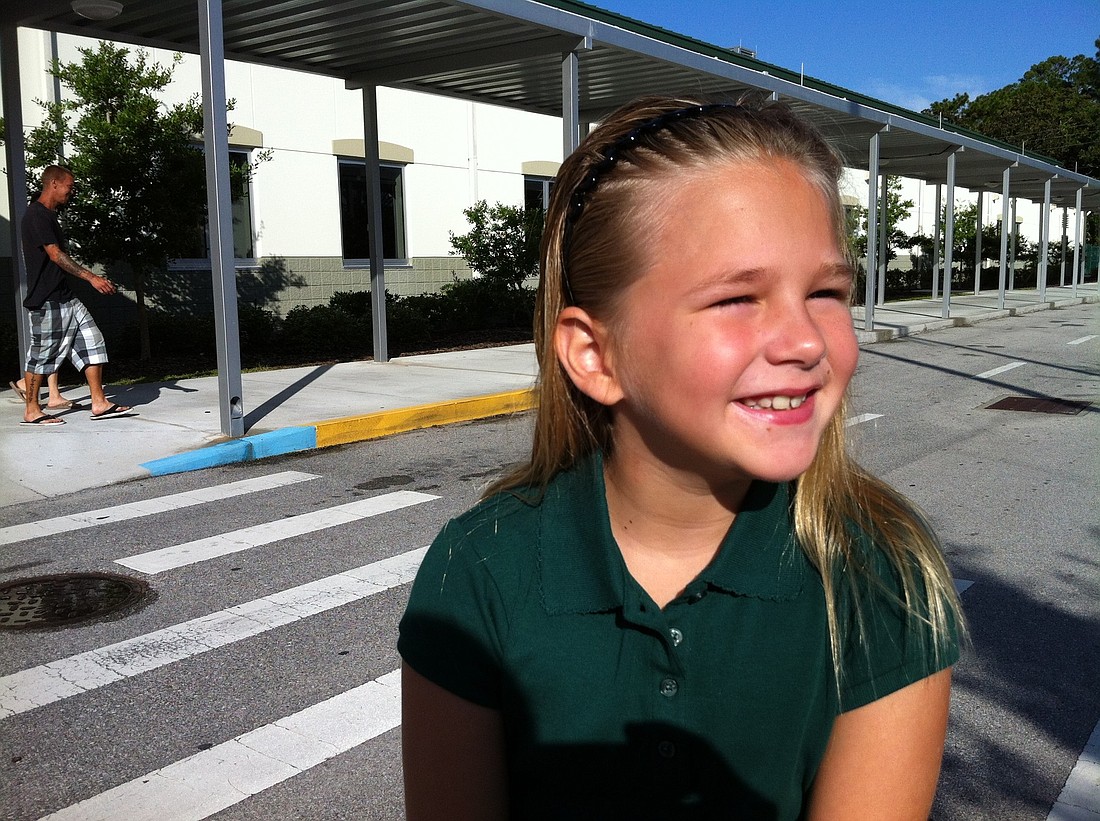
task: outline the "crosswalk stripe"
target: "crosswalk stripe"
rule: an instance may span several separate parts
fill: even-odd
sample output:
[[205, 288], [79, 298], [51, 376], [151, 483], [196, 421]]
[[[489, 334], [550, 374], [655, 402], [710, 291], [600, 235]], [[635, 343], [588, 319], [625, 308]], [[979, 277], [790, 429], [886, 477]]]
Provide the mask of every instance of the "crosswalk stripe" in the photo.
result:
[[361, 599], [412, 581], [427, 548], [423, 547], [127, 640], [0, 677], [0, 719], [40, 707], [260, 634], [269, 630]]
[[117, 564], [151, 575], [203, 561], [381, 514], [433, 500], [440, 497], [413, 491], [399, 491], [257, 525], [116, 560]]
[[973, 378], [980, 379], [986, 379], [1019, 367], [1024, 365], [1024, 362], [1012, 362], [978, 374]]
[[284, 486], [319, 478], [317, 475], [295, 471], [287, 471], [259, 477], [247, 479], [90, 511], [0, 528], [0, 545], [117, 522]]
[[873, 419], [882, 418], [883, 414], [864, 413], [849, 418], [845, 420], [845, 426], [848, 427], [865, 422], [875, 420]]
[[200, 821], [400, 725], [400, 670], [396, 670], [377, 679], [118, 786], [44, 817], [41, 821], [96, 821], [104, 819], [126, 819], [130, 821]]

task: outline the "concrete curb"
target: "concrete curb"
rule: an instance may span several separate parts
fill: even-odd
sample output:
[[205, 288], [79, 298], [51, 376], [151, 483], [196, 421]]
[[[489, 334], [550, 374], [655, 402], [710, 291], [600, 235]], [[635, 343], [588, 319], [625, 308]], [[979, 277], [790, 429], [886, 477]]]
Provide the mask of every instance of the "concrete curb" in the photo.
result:
[[374, 439], [414, 430], [522, 412], [534, 408], [536, 399], [535, 388], [457, 399], [318, 422], [312, 425], [290, 427], [229, 441], [140, 464], [152, 476], [185, 472], [330, 446]]

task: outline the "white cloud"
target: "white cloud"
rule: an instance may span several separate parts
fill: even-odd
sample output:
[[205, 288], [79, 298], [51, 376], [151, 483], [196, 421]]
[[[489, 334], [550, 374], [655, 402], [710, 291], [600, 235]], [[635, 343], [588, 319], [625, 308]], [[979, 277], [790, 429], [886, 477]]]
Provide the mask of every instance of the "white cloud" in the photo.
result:
[[970, 94], [972, 99], [988, 91], [987, 80], [980, 76], [952, 75], [929, 75], [921, 78], [914, 83], [905, 84], [874, 79], [868, 82], [867, 93], [871, 96], [919, 113], [933, 102], [953, 97], [964, 92]]

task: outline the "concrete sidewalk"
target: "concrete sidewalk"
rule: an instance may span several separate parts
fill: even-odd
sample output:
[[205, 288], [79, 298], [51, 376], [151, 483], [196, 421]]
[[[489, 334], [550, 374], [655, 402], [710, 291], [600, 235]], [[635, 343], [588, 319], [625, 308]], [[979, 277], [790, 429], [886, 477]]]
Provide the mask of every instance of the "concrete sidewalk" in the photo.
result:
[[[436, 425], [526, 410], [532, 406], [536, 361], [532, 343], [504, 347], [402, 357], [387, 363], [361, 362], [243, 374], [246, 437], [228, 442], [220, 432], [217, 377], [108, 388], [108, 393], [117, 403], [134, 406], [138, 417], [90, 420], [85, 390], [69, 390], [67, 396], [84, 402], [86, 409], [63, 414], [68, 424], [46, 428], [21, 425], [20, 400], [8, 390], [0, 397], [0, 507], [128, 480], [355, 441]], [[1006, 297], [1006, 308], [998, 311], [996, 294], [953, 296], [951, 319], [940, 319], [940, 301], [914, 300], [876, 308], [874, 331], [863, 330], [863, 308], [852, 309], [861, 344], [1034, 311], [1100, 300], [1094, 283], [1072, 296], [1069, 288], [1049, 288], [1042, 303], [1035, 291], [1017, 291]]]

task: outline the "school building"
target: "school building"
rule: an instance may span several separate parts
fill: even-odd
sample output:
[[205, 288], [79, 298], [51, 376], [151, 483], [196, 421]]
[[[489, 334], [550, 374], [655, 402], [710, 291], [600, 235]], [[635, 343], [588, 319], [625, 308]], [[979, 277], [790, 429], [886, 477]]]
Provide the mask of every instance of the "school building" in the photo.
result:
[[[233, 204], [234, 251], [238, 272], [255, 271], [266, 263], [279, 273], [265, 304], [283, 314], [296, 305], [325, 304], [334, 292], [370, 289], [362, 93], [331, 77], [263, 65], [228, 61], [225, 66], [226, 93], [236, 103], [229, 113], [231, 162], [253, 165], [254, 173], [247, 195]], [[449, 236], [468, 230], [463, 210], [477, 201], [543, 204], [562, 158], [562, 118], [430, 94], [380, 87], [378, 91], [378, 130], [383, 196], [383, 238], [387, 290], [396, 294], [422, 293], [470, 273], [463, 260], [452, 253]], [[23, 122], [28, 129], [41, 122], [43, 110], [37, 101], [55, 100], [66, 91], [47, 70], [53, 61], [78, 62], [81, 48], [95, 48], [98, 40], [23, 27], [18, 31]], [[902, 231], [932, 235], [936, 219], [935, 187], [917, 180], [904, 178], [902, 195], [915, 203]], [[165, 101], [173, 104], [200, 93], [199, 58], [186, 54], [175, 71]], [[205, 248], [198, 248], [193, 258], [174, 261], [172, 272], [195, 281], [188, 291], [209, 299], [210, 267]], [[1021, 236], [1038, 239], [1040, 204], [1019, 200], [1017, 215]], [[867, 205], [867, 171], [854, 170], [848, 173], [846, 203]], [[986, 224], [1000, 218], [999, 194], [986, 192], [983, 212]], [[0, 270], [11, 262], [10, 231], [0, 230]], [[163, 49], [147, 49], [151, 61], [171, 66], [174, 53]], [[11, 306], [13, 280], [4, 276], [0, 299]], [[1061, 237], [1061, 216], [1052, 218], [1052, 242]], [[974, 202], [975, 195], [957, 188], [956, 203]], [[907, 252], [902, 248], [893, 266], [908, 267]], [[7, 200], [0, 204], [0, 220], [8, 221]]]

